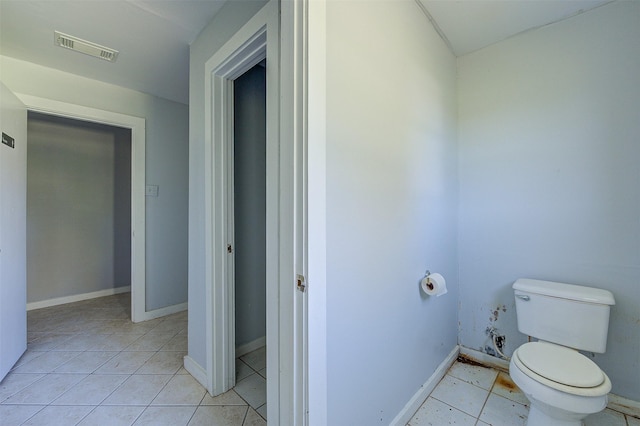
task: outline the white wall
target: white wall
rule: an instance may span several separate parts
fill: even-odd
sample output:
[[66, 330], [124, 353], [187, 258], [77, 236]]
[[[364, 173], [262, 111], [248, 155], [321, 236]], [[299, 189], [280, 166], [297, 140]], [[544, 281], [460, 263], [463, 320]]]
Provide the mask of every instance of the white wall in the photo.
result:
[[27, 192], [27, 302], [31, 303], [56, 298], [81, 294], [131, 285], [131, 177], [131, 131], [125, 129], [30, 113], [28, 123]]
[[227, 2], [191, 45], [190, 56], [189, 150], [189, 236], [188, 241], [189, 253], [188, 266], [189, 286], [189, 335], [195, 337], [189, 339], [188, 355], [191, 359], [204, 368], [206, 364], [205, 284], [205, 238], [204, 233], [205, 217], [204, 144], [205, 125], [204, 107], [205, 62], [239, 30], [267, 1]]
[[512, 284], [519, 276], [587, 285], [611, 290], [617, 299], [612, 311], [607, 353], [594, 358], [613, 381], [613, 393], [640, 401], [640, 328], [638, 322], [640, 299], [640, 166], [640, 115], [640, 2], [615, 2], [585, 14], [533, 31], [459, 58], [460, 230], [460, 344], [482, 351], [489, 342], [483, 331], [493, 324], [507, 335], [507, 355], [527, 339], [517, 331]]
[[[458, 294], [456, 205], [457, 201], [457, 172], [455, 58], [438, 36], [416, 3], [412, 1], [382, 1], [378, 2], [327, 2], [326, 29], [326, 51], [326, 247], [327, 425], [389, 424], [457, 344], [457, 300]], [[429, 298], [420, 293], [419, 282], [427, 269], [444, 274], [450, 287], [449, 294], [439, 298]], [[313, 304], [314, 284], [310, 278], [309, 297]], [[322, 184], [310, 181], [309, 188], [322, 188]], [[310, 192], [309, 199], [323, 195]]]
[[188, 106], [142, 93], [7, 57], [0, 56], [3, 82], [14, 92], [145, 118], [146, 122], [146, 182], [160, 186], [159, 197], [146, 199], [146, 310], [151, 310], [186, 302], [187, 298], [188, 160]]

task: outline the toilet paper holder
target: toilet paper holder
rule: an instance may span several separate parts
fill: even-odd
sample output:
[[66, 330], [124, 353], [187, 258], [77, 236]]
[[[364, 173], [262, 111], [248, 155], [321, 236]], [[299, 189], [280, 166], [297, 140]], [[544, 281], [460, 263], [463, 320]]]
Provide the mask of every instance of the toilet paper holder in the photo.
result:
[[[426, 286], [431, 290], [433, 290], [434, 287], [433, 282], [432, 284], [430, 280], [428, 280]], [[426, 270], [424, 278], [428, 278], [431, 274], [430, 270]]]

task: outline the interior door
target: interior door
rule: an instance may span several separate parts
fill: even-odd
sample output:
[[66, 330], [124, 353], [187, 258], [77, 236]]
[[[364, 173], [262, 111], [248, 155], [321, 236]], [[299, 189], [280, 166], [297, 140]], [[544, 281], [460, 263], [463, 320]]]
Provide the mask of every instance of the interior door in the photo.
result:
[[0, 146], [0, 381], [4, 378], [26, 349], [26, 209], [27, 111], [25, 105], [0, 81], [0, 129], [2, 133], [2, 142]]

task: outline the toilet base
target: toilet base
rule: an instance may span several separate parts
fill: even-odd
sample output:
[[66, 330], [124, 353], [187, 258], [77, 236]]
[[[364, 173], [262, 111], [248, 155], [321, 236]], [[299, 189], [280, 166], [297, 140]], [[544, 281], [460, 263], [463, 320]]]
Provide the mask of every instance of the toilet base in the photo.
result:
[[583, 426], [584, 424], [581, 419], [563, 419], [561, 420], [550, 416], [538, 407], [532, 404], [530, 407], [529, 413], [526, 425], [529, 426]]

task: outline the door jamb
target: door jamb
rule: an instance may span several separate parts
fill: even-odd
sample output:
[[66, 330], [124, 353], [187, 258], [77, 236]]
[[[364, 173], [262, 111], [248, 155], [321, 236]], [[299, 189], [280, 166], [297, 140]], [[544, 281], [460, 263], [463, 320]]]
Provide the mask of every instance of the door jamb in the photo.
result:
[[145, 297], [146, 290], [145, 275], [145, 144], [145, 119], [137, 117], [49, 99], [23, 94], [15, 94], [26, 106], [27, 110], [67, 118], [115, 126], [130, 129], [131, 133], [131, 291], [131, 317], [133, 322], [138, 322], [150, 319], [147, 315]]
[[233, 257], [227, 253], [227, 244], [234, 242], [229, 219], [229, 205], [233, 192], [231, 181], [233, 153], [233, 80], [266, 57], [267, 124], [266, 141], [266, 240], [267, 267], [266, 271], [267, 335], [267, 402], [269, 406], [268, 423], [280, 424], [280, 409], [279, 405], [283, 375], [280, 366], [280, 334], [279, 313], [282, 308], [279, 297], [281, 233], [280, 147], [279, 130], [280, 118], [279, 14], [279, 3], [272, 0], [252, 18], [219, 50], [205, 63], [205, 248], [207, 387], [212, 396], [229, 390], [235, 383], [235, 348], [233, 276]]

